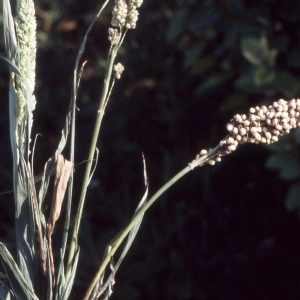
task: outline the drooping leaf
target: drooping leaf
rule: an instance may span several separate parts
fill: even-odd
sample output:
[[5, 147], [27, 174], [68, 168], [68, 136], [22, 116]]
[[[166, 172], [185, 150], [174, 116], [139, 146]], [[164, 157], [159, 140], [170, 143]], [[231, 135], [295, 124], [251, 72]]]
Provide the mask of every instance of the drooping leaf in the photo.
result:
[[52, 278], [55, 279], [55, 274], [54, 261], [53, 256], [52, 241], [51, 237], [57, 220], [59, 218], [63, 201], [67, 187], [70, 176], [73, 169], [73, 163], [67, 160], [66, 161], [61, 153], [57, 159], [55, 175], [54, 188], [50, 214], [47, 223], [47, 237], [51, 266], [52, 274]]
[[54, 187], [54, 191], [51, 205], [51, 209], [49, 217], [47, 223], [47, 235], [50, 236], [52, 235], [56, 222], [60, 214], [61, 210], [62, 203], [64, 198], [67, 187], [68, 182], [71, 172], [73, 168], [73, 163], [67, 160], [60, 154], [57, 159], [55, 177]]

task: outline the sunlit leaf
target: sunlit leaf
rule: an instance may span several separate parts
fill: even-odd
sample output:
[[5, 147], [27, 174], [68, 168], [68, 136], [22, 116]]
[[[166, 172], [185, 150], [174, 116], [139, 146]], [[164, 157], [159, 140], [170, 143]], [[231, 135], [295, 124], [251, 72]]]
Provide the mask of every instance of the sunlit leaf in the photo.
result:
[[263, 56], [264, 52], [267, 47], [267, 44], [266, 39], [258, 39], [250, 37], [251, 38], [247, 37], [248, 38], [243, 38], [241, 41], [241, 50], [244, 57], [251, 63], [255, 65], [259, 65], [263, 63]]

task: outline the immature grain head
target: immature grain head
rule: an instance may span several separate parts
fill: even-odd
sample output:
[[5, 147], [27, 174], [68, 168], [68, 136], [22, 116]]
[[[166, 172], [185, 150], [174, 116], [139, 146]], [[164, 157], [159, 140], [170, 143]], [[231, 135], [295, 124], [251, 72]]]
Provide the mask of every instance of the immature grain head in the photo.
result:
[[[30, 88], [32, 93], [34, 91], [35, 81], [36, 53], [36, 22], [34, 4], [32, 0], [17, 0], [15, 24], [19, 50], [19, 57], [18, 66], [23, 74], [27, 79]], [[19, 76], [15, 76], [15, 82], [14, 82], [18, 97], [18, 121], [21, 122], [26, 114], [27, 109], [26, 98], [26, 90], [25, 86], [23, 82]]]

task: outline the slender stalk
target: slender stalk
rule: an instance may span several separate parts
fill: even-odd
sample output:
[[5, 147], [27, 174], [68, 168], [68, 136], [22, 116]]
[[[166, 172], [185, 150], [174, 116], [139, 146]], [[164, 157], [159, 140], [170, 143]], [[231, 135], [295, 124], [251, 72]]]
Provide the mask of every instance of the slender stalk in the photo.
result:
[[66, 279], [68, 279], [70, 275], [73, 263], [72, 264], [76, 248], [77, 248], [78, 234], [83, 208], [90, 176], [92, 164], [98, 138], [107, 99], [112, 72], [114, 60], [116, 56], [117, 52], [117, 48], [115, 45], [111, 50], [109, 54], [108, 60], [108, 64], [105, 76], [103, 89], [98, 110], [96, 119], [90, 148], [86, 167], [82, 186], [78, 208], [76, 216], [74, 228], [72, 236], [69, 255], [67, 264], [66, 273]]
[[152, 196], [150, 200], [143, 206], [141, 208], [135, 215], [132, 219], [130, 223], [117, 235], [110, 244], [111, 249], [103, 261], [97, 273], [87, 291], [84, 297], [84, 300], [88, 300], [90, 295], [92, 292], [95, 286], [99, 280], [111, 258], [119, 247], [122, 242], [128, 234], [135, 224], [140, 218], [162, 194], [167, 190], [182, 177], [187, 173], [192, 170], [190, 166], [187, 166], [176, 175], [170, 180]]
[[202, 166], [212, 158], [216, 156], [219, 152], [223, 143], [221, 142], [214, 148], [209, 150], [207, 154], [198, 157], [194, 160], [186, 167], [178, 173], [164, 185], [150, 198], [148, 202], [137, 211], [128, 225], [111, 241], [108, 247], [111, 250], [107, 252], [107, 256], [103, 260], [101, 265], [93, 280], [86, 293], [83, 300], [88, 300], [93, 290], [100, 278], [109, 262], [111, 258], [117, 250], [125, 238], [129, 233], [136, 223], [142, 216], [153, 204], [159, 197], [181, 178], [196, 167], [198, 166]]

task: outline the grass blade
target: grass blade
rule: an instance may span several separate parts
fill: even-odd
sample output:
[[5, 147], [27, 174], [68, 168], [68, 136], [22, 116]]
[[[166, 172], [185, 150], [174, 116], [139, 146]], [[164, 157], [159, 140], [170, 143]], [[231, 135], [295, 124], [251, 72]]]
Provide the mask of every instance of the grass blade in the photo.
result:
[[[117, 262], [108, 278], [102, 287], [101, 285], [99, 290], [94, 292], [90, 299], [98, 299], [102, 294], [107, 292], [108, 288], [112, 286], [112, 282], [114, 282], [114, 279], [115, 275], [123, 260], [131, 246], [135, 238], [138, 231], [143, 218], [144, 214], [142, 214], [131, 230], [128, 236], [127, 241], [121, 254]], [[140, 209], [142, 207], [146, 204], [147, 200], [149, 185], [146, 169], [146, 164], [144, 156], [143, 155], [144, 176], [145, 192], [141, 200], [138, 205], [136, 210], [133, 216], [133, 219], [136, 215], [136, 214]], [[109, 256], [110, 249], [110, 245], [118, 241], [115, 238], [114, 240], [110, 242], [106, 249], [106, 253], [104, 256], [103, 260], [105, 259], [108, 254]], [[108, 296], [106, 299], [110, 298]]]
[[7, 249], [4, 244], [0, 242], [0, 255], [2, 263], [15, 295], [16, 295], [17, 299], [24, 300], [39, 300], [33, 291], [32, 287], [28, 284], [14, 260]]
[[11, 300], [15, 299], [13, 294], [11, 290], [0, 280], [0, 299], [7, 300]]

